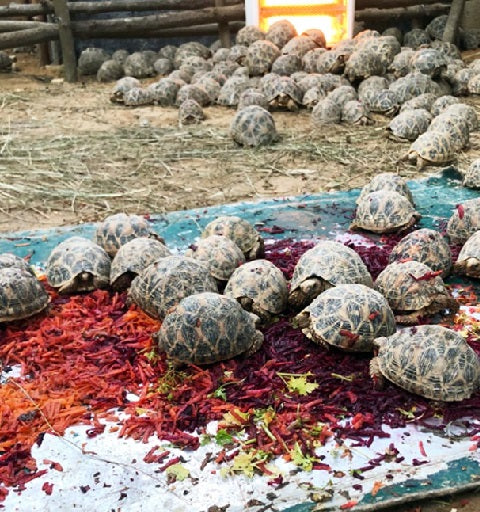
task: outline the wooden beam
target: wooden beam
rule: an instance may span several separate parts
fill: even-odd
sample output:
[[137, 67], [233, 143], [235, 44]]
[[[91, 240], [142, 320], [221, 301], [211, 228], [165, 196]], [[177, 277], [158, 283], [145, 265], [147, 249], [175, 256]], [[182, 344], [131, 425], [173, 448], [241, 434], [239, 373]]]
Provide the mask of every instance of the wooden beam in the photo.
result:
[[[230, 48], [231, 44], [231, 40], [229, 27], [228, 22], [218, 22], [218, 29], [220, 42], [222, 47], [226, 48]], [[225, 4], [225, 0], [215, 0], [215, 8], [223, 7]]]
[[9, 32], [13, 32], [19, 30], [23, 30], [32, 28], [36, 28], [40, 27], [45, 26], [45, 22], [39, 21], [12, 20], [0, 20], [0, 33]]
[[421, 2], [418, 0], [355, 0], [355, 6], [356, 10], [362, 10], [368, 8], [374, 8], [385, 9], [403, 7], [415, 6], [420, 4], [425, 5], [433, 4], [438, 2], [440, 0], [422, 0]]
[[46, 27], [34, 28], [1, 34], [0, 35], [0, 49], [5, 49], [23, 46], [29, 46], [35, 44], [58, 39], [58, 28], [55, 24], [53, 27], [48, 26], [52, 24], [45, 23]]
[[413, 17], [425, 16], [423, 17], [433, 17], [447, 13], [450, 7], [450, 4], [438, 3], [430, 5], [420, 5], [409, 7], [386, 9], [366, 9], [356, 12], [355, 20], [359, 21], [363, 21], [367, 23], [371, 22], [386, 21], [395, 22], [402, 19], [410, 19]]
[[443, 41], [450, 43], [457, 43], [459, 23], [463, 13], [465, 2], [465, 0], [453, 0], [449, 14], [444, 31], [443, 36]]
[[72, 83], [77, 81], [77, 69], [75, 47], [75, 43], [72, 30], [69, 11], [66, 0], [53, 0], [55, 12], [55, 14], [58, 20], [58, 30], [63, 62], [64, 77], [67, 82]]

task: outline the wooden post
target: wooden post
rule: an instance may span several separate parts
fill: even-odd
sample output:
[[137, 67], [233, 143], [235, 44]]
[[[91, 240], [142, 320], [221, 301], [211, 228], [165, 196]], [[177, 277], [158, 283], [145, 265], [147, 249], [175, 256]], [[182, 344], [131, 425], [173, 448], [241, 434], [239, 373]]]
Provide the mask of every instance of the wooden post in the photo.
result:
[[[48, 42], [38, 43], [37, 48], [38, 58], [39, 62], [39, 66], [42, 67], [47, 65], [51, 62], [50, 58]], [[46, 22], [46, 14], [41, 14], [34, 19], [40, 22]], [[33, 4], [38, 4], [43, 2], [40, 0], [33, 0]]]
[[444, 31], [443, 36], [443, 41], [450, 43], [456, 43], [457, 39], [459, 23], [462, 15], [465, 3], [465, 0], [453, 0], [448, 17]]
[[77, 82], [77, 68], [76, 61], [75, 46], [72, 29], [70, 21], [70, 15], [66, 1], [67, 0], [53, 0], [53, 3], [56, 17], [58, 18], [59, 36], [62, 53], [65, 80], [68, 82]]
[[[221, 46], [225, 48], [230, 48], [231, 44], [231, 39], [229, 26], [228, 21], [222, 22], [224, 21], [218, 21], [218, 29]], [[215, 8], [223, 7], [225, 4], [224, 0], [215, 0]]]

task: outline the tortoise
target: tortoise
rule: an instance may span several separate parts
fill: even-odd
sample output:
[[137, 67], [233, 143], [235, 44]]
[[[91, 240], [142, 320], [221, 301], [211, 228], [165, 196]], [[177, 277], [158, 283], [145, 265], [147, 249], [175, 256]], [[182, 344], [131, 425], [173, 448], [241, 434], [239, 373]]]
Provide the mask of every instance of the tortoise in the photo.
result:
[[215, 104], [216, 101], [219, 95], [221, 90], [221, 86], [217, 81], [210, 77], [203, 76], [193, 83], [205, 90], [209, 97], [210, 103]]
[[204, 88], [198, 85], [194, 84], [187, 84], [179, 88], [177, 95], [176, 101], [177, 105], [181, 105], [185, 100], [194, 100], [202, 107], [209, 105], [212, 102], [208, 94]]
[[140, 237], [133, 239], [121, 246], [112, 261], [110, 271], [110, 284], [116, 290], [123, 290], [129, 287], [133, 279], [149, 265], [160, 258], [170, 256], [171, 254], [167, 247], [159, 241], [151, 238]]
[[197, 72], [201, 71], [204, 72], [211, 71], [213, 67], [212, 63], [199, 56], [194, 55], [185, 58], [182, 62], [181, 67], [180, 65], [179, 70], [188, 72], [192, 76]]
[[293, 24], [289, 21], [284, 19], [277, 21], [271, 25], [268, 29], [265, 37], [267, 41], [271, 42], [277, 47], [281, 49], [287, 44], [289, 40], [298, 35], [296, 30]]
[[358, 97], [360, 101], [364, 101], [365, 96], [373, 93], [373, 91], [380, 91], [384, 89], [388, 89], [389, 82], [385, 77], [377, 76], [371, 76], [361, 81], [358, 87]]
[[204, 238], [201, 238], [196, 242], [185, 252], [185, 256], [201, 261], [210, 268], [210, 273], [216, 280], [219, 284], [226, 283], [236, 268], [245, 263], [245, 257], [242, 251], [234, 241], [226, 236], [218, 235], [211, 235]]
[[12, 66], [16, 59], [12, 57], [9, 56], [6, 52], [2, 51], [0, 51], [0, 72], [8, 72], [12, 71]]
[[263, 257], [264, 253], [264, 242], [261, 236], [249, 222], [237, 216], [220, 216], [207, 224], [201, 234], [201, 238], [206, 238], [212, 235], [222, 235], [232, 240], [240, 249], [245, 256], [247, 260], [259, 258]]
[[316, 297], [313, 302], [294, 318], [294, 322], [308, 338], [325, 346], [333, 346], [349, 352], [372, 352], [374, 338], [381, 336], [389, 336], [395, 332], [396, 326], [394, 315], [386, 299], [381, 294], [369, 287], [361, 284], [342, 284], [326, 290]]
[[380, 36], [380, 33], [376, 30], [371, 29], [367, 29], [359, 32], [354, 36], [354, 40], [356, 44], [357, 44], [362, 41], [362, 40], [367, 39], [378, 37]]
[[363, 125], [367, 125], [372, 123], [368, 110], [363, 103], [357, 100], [352, 100], [346, 102], [343, 106], [341, 116], [342, 121], [350, 124]]
[[230, 52], [230, 48], [226, 48], [222, 47], [217, 50], [214, 53], [212, 57], [212, 63], [215, 64], [219, 62], [225, 61], [228, 59]]
[[460, 47], [464, 50], [473, 50], [477, 49], [480, 45], [480, 38], [477, 29], [467, 29], [459, 28], [459, 41]]
[[329, 100], [333, 101], [339, 105], [342, 110], [343, 107], [348, 101], [357, 100], [358, 98], [356, 91], [352, 86], [342, 85], [329, 92], [327, 96]]
[[478, 74], [473, 68], [464, 68], [457, 71], [454, 76], [452, 82], [453, 91], [452, 91], [455, 96], [464, 96], [468, 95], [468, 84], [471, 78], [472, 78]]
[[474, 198], [463, 202], [456, 207], [447, 224], [446, 231], [451, 243], [460, 245], [465, 243], [470, 236], [477, 231], [480, 230], [480, 198]]
[[251, 76], [260, 76], [270, 71], [274, 61], [280, 56], [280, 50], [275, 44], [267, 40], [258, 40], [248, 47], [245, 62], [245, 64]]
[[389, 89], [394, 92], [397, 96], [399, 104], [402, 104], [411, 99], [424, 93], [435, 93], [438, 87], [437, 85], [429, 76], [417, 71], [418, 72], [411, 72], [404, 76], [397, 79], [389, 85]]
[[461, 60], [462, 56], [461, 52], [458, 47], [458, 46], [453, 43], [447, 42], [440, 40], [434, 40], [429, 46], [441, 52], [447, 60], [447, 62], [451, 62], [455, 60]]
[[327, 51], [324, 47], [320, 48], [315, 48], [309, 51], [303, 56], [301, 61], [303, 70], [310, 74], [317, 73], [317, 61], [319, 56]]
[[179, 106], [178, 117], [178, 121], [180, 126], [191, 124], [196, 124], [200, 123], [205, 119], [205, 115], [201, 106], [198, 102], [193, 99], [187, 99]]
[[111, 58], [115, 60], [121, 64], [122, 66], [129, 54], [128, 50], [122, 49], [118, 49], [112, 54]]
[[124, 99], [124, 94], [132, 88], [138, 88], [142, 86], [139, 80], [133, 77], [123, 77], [118, 80], [115, 85], [111, 93], [110, 98], [111, 101], [117, 103], [123, 103]]
[[480, 73], [478, 73], [470, 78], [467, 85], [468, 93], [471, 95], [479, 95], [480, 93]]
[[351, 231], [360, 229], [380, 233], [402, 232], [412, 227], [421, 217], [412, 204], [406, 197], [392, 190], [381, 189], [374, 192], [371, 192], [362, 198], [358, 203], [354, 220], [350, 226]]
[[359, 196], [356, 201], [357, 204], [365, 199], [365, 197], [372, 192], [375, 192], [379, 190], [387, 190], [396, 192], [404, 196], [414, 207], [414, 202], [412, 194], [405, 180], [397, 174], [388, 172], [386, 173], [380, 173], [375, 175], [362, 189]]
[[281, 76], [276, 80], [270, 82], [271, 87], [265, 86], [263, 88], [266, 98], [269, 103], [269, 108], [273, 110], [286, 110], [295, 112], [299, 110], [299, 106], [302, 102], [303, 97], [300, 87], [289, 77], [285, 76]]
[[447, 61], [441, 52], [432, 48], [422, 48], [416, 51], [415, 51], [410, 60], [410, 67], [412, 72], [418, 71], [431, 77], [434, 78], [439, 76], [443, 68], [446, 67]]
[[296, 36], [291, 39], [281, 48], [282, 54], [292, 56], [296, 56], [301, 59], [308, 51], [312, 50], [318, 47], [316, 43], [312, 38], [305, 35], [299, 35], [301, 36]]
[[411, 71], [410, 62], [415, 52], [412, 48], [404, 48], [396, 55], [395, 55], [388, 69], [397, 79], [406, 76]]
[[0, 256], [0, 269], [13, 267], [18, 268], [30, 273], [33, 276], [35, 276], [35, 273], [32, 268], [27, 261], [22, 258], [11, 253], [2, 253]]
[[123, 77], [123, 65], [114, 59], [110, 59], [103, 62], [97, 72], [97, 81], [102, 82], [106, 82], [115, 81]]
[[154, 103], [163, 106], [171, 106], [175, 105], [178, 91], [180, 88], [179, 84], [170, 78], [161, 78], [158, 82], [151, 83], [147, 88], [152, 98]]
[[466, 68], [465, 63], [460, 59], [455, 59], [448, 62], [446, 66], [441, 72], [441, 78], [445, 80], [449, 83], [454, 87], [455, 83], [455, 76], [457, 72], [461, 70]]
[[335, 50], [331, 50], [326, 52], [325, 52], [318, 55], [316, 72], [322, 74], [332, 73], [333, 74], [339, 73], [343, 73], [345, 65], [345, 56], [342, 52]]
[[445, 95], [435, 99], [435, 100], [431, 106], [430, 111], [433, 116], [438, 116], [443, 112], [451, 105], [459, 103], [459, 99], [453, 96], [449, 95]]
[[131, 76], [137, 78], [143, 78], [153, 76], [155, 75], [155, 71], [153, 66], [152, 57], [144, 52], [137, 51], [129, 55], [126, 59], [123, 65], [124, 72], [126, 76]]
[[437, 39], [441, 40], [442, 39], [448, 17], [448, 15], [442, 15], [436, 17], [431, 20], [425, 28], [426, 33], [430, 36], [432, 40]]
[[448, 106], [444, 112], [451, 115], [457, 115], [467, 120], [469, 131], [472, 132], [478, 130], [478, 119], [475, 108], [471, 105], [467, 105], [462, 103], [459, 103]]
[[385, 70], [386, 70], [393, 61], [394, 57], [401, 51], [401, 46], [397, 39], [393, 36], [381, 36], [377, 37], [368, 38], [358, 42], [354, 51], [365, 51], [373, 52], [379, 59]]
[[465, 275], [476, 279], [480, 278], [480, 231], [475, 231], [468, 239], [463, 246], [454, 265], [453, 270], [454, 274]]
[[468, 64], [468, 67], [474, 70], [478, 73], [480, 72], [480, 58], [476, 58]]
[[340, 284], [362, 284], [366, 286], [373, 287], [372, 279], [365, 265], [357, 253], [352, 249], [338, 242], [324, 240], [316, 244], [313, 248], [306, 251], [300, 258], [296, 264], [290, 284], [290, 290], [288, 298], [289, 305], [296, 310], [304, 308], [324, 290]]
[[470, 188], [476, 189], [480, 189], [480, 158], [475, 160], [471, 163], [464, 176], [463, 181], [463, 186]]
[[285, 76], [289, 76], [295, 72], [300, 70], [302, 66], [302, 60], [298, 55], [281, 55], [273, 62], [271, 70], [273, 74], [274, 73]]
[[389, 89], [384, 89], [380, 90], [364, 91], [364, 102], [370, 111], [390, 116], [394, 115], [398, 111], [399, 105], [399, 101], [396, 93]]
[[95, 235], [95, 243], [104, 249], [110, 257], [114, 257], [121, 246], [133, 239], [139, 237], [149, 237], [164, 242], [151, 228], [147, 219], [138, 215], [131, 215], [123, 213], [119, 213], [107, 217], [104, 221], [98, 224]]
[[384, 270], [380, 273], [375, 282], [375, 289], [385, 296], [394, 312], [397, 323], [409, 324], [416, 323], [423, 317], [433, 315], [444, 310], [449, 310], [453, 315], [459, 308], [459, 304], [448, 292], [440, 275], [441, 271], [434, 271], [423, 263], [413, 260], [401, 262], [397, 261], [386, 266]]
[[233, 106], [238, 105], [239, 99], [241, 94], [246, 90], [250, 88], [250, 85], [247, 77], [243, 76], [232, 76], [226, 80], [220, 91], [217, 99], [217, 103], [221, 105], [229, 106]]
[[[230, 66], [234, 63], [240, 66], [245, 66], [246, 58], [248, 50], [247, 46], [239, 45], [234, 45], [230, 50], [228, 59]], [[234, 70], [232, 68], [232, 73]]]
[[395, 37], [400, 44], [403, 42], [403, 34], [401, 30], [397, 27], [389, 27], [382, 32], [382, 36], [391, 36]]
[[123, 101], [124, 105], [129, 106], [138, 106], [149, 105], [153, 104], [153, 99], [150, 90], [139, 87], [134, 87], [129, 89], [124, 93], [123, 97]]
[[106, 51], [100, 48], [90, 47], [82, 51], [78, 59], [78, 63], [77, 65], [79, 74], [84, 75], [96, 75], [102, 64], [106, 61], [110, 59], [110, 55]]
[[326, 98], [319, 101], [314, 107], [312, 111], [311, 119], [312, 123], [316, 126], [321, 126], [325, 124], [333, 124], [340, 123], [341, 119], [342, 110], [340, 106], [334, 101], [330, 99]]
[[109, 279], [111, 263], [108, 255], [104, 249], [90, 240], [80, 237], [74, 236], [63, 241], [52, 250], [46, 262], [46, 274], [48, 283], [62, 294], [91, 291], [98, 288], [107, 288], [109, 284]]
[[403, 41], [403, 46], [415, 49], [423, 45], [428, 45], [431, 41], [430, 37], [425, 30], [414, 28], [404, 34]]
[[235, 43], [238, 45], [249, 46], [255, 42], [255, 41], [265, 39], [266, 34], [255, 25], [247, 25], [239, 30], [236, 35], [235, 39]]
[[312, 87], [306, 91], [303, 95], [302, 101], [302, 105], [308, 109], [312, 110], [318, 103], [320, 101], [326, 98], [326, 94], [324, 90], [320, 87]]
[[306, 36], [313, 40], [315, 43], [317, 47], [324, 48], [326, 47], [326, 38], [324, 32], [321, 30], [316, 28], [312, 28], [306, 30], [302, 32], [301, 36]]
[[450, 142], [454, 151], [464, 148], [469, 145], [469, 127], [467, 119], [465, 117], [458, 115], [454, 115], [447, 111], [444, 112], [433, 119], [428, 129], [430, 131], [440, 133], [447, 133], [450, 137]]
[[277, 140], [277, 134], [274, 119], [268, 111], [260, 106], [256, 105], [250, 105], [238, 111], [232, 121], [230, 128], [230, 134], [235, 142], [240, 145], [255, 147], [261, 145], [269, 145]]
[[196, 83], [197, 81], [201, 82], [204, 80], [209, 79], [213, 79], [221, 87], [226, 83], [227, 77], [223, 74], [214, 69], [214, 70], [207, 72], [199, 74], [195, 74], [192, 78], [192, 83]]
[[452, 330], [439, 325], [423, 325], [416, 327], [404, 329], [388, 337], [378, 337], [374, 343], [378, 350], [377, 356], [373, 358], [370, 364], [370, 372], [378, 387], [382, 385], [384, 377], [400, 387], [429, 399], [446, 402], [460, 401], [470, 397], [472, 393], [478, 389], [480, 370], [478, 357], [473, 350], [459, 334]]
[[157, 58], [153, 64], [153, 67], [156, 74], [162, 76], [166, 76], [173, 71], [173, 65], [170, 59], [164, 58]]
[[268, 101], [264, 94], [259, 90], [250, 88], [245, 90], [240, 94], [238, 102], [237, 109], [240, 110], [248, 106], [253, 105], [257, 105], [265, 109], [268, 109]]
[[158, 57], [161, 58], [168, 58], [172, 63], [178, 49], [177, 46], [169, 44], [166, 45], [161, 47], [158, 51]]
[[256, 320], [254, 315], [245, 311], [235, 300], [215, 293], [205, 292], [192, 295], [185, 298], [167, 314], [159, 331], [154, 337], [158, 343], [159, 350], [166, 353], [168, 360], [175, 366], [186, 364], [205, 365], [232, 358], [242, 354], [249, 356], [256, 352], [261, 346], [263, 342], [263, 334], [255, 328]]
[[383, 75], [385, 72], [385, 67], [381, 60], [379, 55], [375, 51], [366, 49], [364, 50], [355, 50], [345, 63], [344, 75], [345, 75], [351, 83], [367, 78], [374, 75]]
[[49, 297], [43, 286], [31, 272], [18, 266], [5, 266], [0, 269], [0, 322], [8, 322], [23, 319], [34, 315], [44, 310], [48, 305], [49, 301]]
[[172, 80], [176, 80], [179, 84], [184, 85], [190, 83], [191, 81], [192, 76], [184, 70], [176, 69], [175, 69], [167, 76]]
[[133, 279], [128, 295], [128, 300], [134, 303], [150, 316], [157, 319], [163, 320], [169, 309], [179, 303], [183, 298], [197, 293], [208, 292], [218, 293], [217, 283], [210, 274], [209, 269], [204, 263], [188, 257], [171, 255], [157, 260], [145, 268], [138, 276]]
[[398, 141], [413, 141], [417, 139], [419, 135], [427, 131], [432, 118], [431, 114], [425, 109], [410, 109], [402, 112], [391, 120], [387, 128], [387, 134], [389, 138]]
[[233, 272], [228, 281], [225, 288], [224, 294], [237, 300], [244, 309], [257, 315], [262, 323], [270, 323], [273, 319], [284, 311], [287, 305], [287, 299], [288, 293], [287, 282], [282, 272], [271, 262], [263, 259], [259, 259], [254, 261], [250, 261], [240, 266]]
[[411, 260], [418, 261], [426, 265], [435, 272], [441, 271], [441, 277], [446, 277], [450, 272], [452, 264], [452, 258], [450, 249], [446, 241], [440, 233], [432, 229], [424, 228], [413, 231], [400, 240], [389, 255], [389, 264], [398, 261], [406, 261]]
[[452, 143], [450, 134], [446, 132], [440, 132], [428, 130], [419, 136], [412, 144], [409, 150], [402, 158], [402, 160], [410, 160], [416, 162], [417, 169], [421, 170], [428, 165], [442, 165], [452, 161], [454, 157], [454, 148]]

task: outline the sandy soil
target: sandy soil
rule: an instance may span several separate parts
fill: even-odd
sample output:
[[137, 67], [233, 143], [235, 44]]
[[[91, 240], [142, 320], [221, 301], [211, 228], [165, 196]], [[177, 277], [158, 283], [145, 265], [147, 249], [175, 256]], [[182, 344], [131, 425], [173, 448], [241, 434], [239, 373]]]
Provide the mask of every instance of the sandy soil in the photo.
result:
[[[0, 75], [0, 231], [6, 232], [100, 220], [113, 212], [154, 213], [253, 199], [360, 187], [379, 171], [395, 171], [408, 178], [424, 176], [434, 168], [418, 172], [413, 165], [398, 160], [409, 146], [387, 140], [384, 135], [387, 120], [379, 115], [371, 127], [336, 126], [319, 129], [312, 128], [307, 110], [298, 114], [275, 112], [274, 117], [281, 141], [271, 147], [255, 150], [237, 148], [227, 134], [234, 110], [218, 107], [205, 108], [208, 119], [200, 126], [179, 127], [175, 108], [147, 107], [131, 109], [109, 103], [110, 84], [99, 84], [90, 79], [77, 84], [69, 84], [56, 80], [58, 69], [38, 69], [33, 56], [19, 54], [20, 73]], [[445, 512], [453, 510], [476, 512], [480, 511], [480, 498], [475, 492], [460, 496], [395, 508], [391, 512]], [[480, 157], [480, 135], [472, 134], [470, 150], [458, 155], [459, 168], [465, 168], [472, 159]], [[480, 115], [480, 99], [466, 99], [475, 105]]]

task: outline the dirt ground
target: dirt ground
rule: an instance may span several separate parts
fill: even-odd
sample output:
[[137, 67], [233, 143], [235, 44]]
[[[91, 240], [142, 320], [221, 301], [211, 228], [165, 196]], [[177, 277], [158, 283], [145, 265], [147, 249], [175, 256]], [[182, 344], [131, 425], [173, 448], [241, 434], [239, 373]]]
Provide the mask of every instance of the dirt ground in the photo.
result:
[[[338, 126], [315, 128], [310, 125], [310, 112], [273, 114], [281, 140], [268, 148], [246, 149], [235, 146], [229, 135], [229, 126], [235, 110], [221, 107], [206, 107], [207, 120], [199, 126], [178, 127], [176, 109], [153, 106], [129, 108], [109, 103], [110, 84], [100, 84], [91, 79], [75, 84], [67, 84], [58, 79], [58, 69], [37, 68], [34, 55], [18, 54], [20, 72], [0, 75], [0, 233], [96, 221], [119, 211], [143, 214], [179, 210], [238, 201], [361, 187], [378, 172], [394, 171], [410, 180], [436, 170], [431, 168], [418, 172], [414, 166], [398, 160], [410, 146], [390, 141], [384, 136], [387, 119], [378, 115], [373, 126], [365, 127]], [[390, 512], [480, 512], [480, 493], [472, 493], [394, 508]], [[480, 136], [478, 132], [471, 135], [470, 149], [458, 155], [458, 169], [465, 169], [472, 160], [480, 157]], [[465, 98], [466, 102], [475, 105], [480, 116], [480, 99]]]

